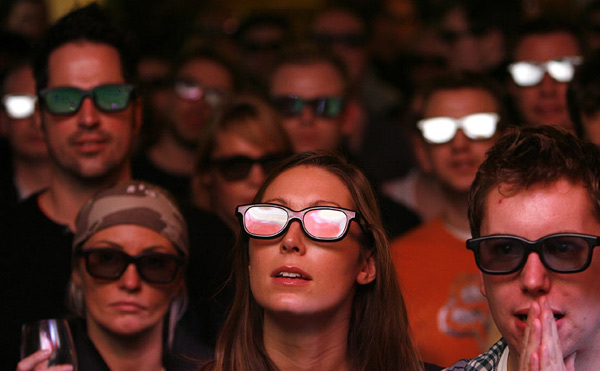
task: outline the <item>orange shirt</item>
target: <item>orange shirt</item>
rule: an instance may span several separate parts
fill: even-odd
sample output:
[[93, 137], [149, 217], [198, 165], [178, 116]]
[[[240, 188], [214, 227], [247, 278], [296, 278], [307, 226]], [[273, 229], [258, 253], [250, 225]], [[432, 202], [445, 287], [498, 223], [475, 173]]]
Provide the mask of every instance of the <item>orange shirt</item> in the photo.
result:
[[447, 231], [440, 218], [431, 221], [394, 240], [391, 246], [393, 259], [407, 307], [410, 323], [414, 333], [417, 346], [424, 361], [447, 367], [462, 358], [473, 358], [487, 349], [487, 333], [491, 320], [487, 303], [480, 291], [479, 272], [472, 252], [466, 249], [464, 241], [459, 239]]

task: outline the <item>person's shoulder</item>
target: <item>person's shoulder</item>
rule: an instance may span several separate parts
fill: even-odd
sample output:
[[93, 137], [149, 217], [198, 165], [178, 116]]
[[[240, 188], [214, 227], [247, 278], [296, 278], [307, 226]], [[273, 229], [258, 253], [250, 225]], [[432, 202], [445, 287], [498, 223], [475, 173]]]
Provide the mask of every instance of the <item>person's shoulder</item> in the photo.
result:
[[413, 246], [416, 244], [420, 245], [425, 244], [429, 245], [430, 244], [429, 240], [438, 238], [440, 232], [444, 230], [442, 221], [438, 218], [431, 220], [423, 223], [404, 234], [391, 241], [392, 248], [395, 248], [399, 246]]
[[487, 352], [483, 353], [476, 357], [471, 359], [462, 359], [442, 371], [497, 371], [502, 354], [506, 348], [507, 344], [504, 338], [501, 338], [498, 342], [494, 343]]

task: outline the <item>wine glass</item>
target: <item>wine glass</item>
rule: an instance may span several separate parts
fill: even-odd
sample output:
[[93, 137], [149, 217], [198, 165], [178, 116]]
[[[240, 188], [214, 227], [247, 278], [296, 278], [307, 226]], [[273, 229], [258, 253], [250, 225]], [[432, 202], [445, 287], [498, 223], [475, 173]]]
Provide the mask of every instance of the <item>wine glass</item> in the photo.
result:
[[73, 366], [73, 370], [77, 371], [77, 364], [76, 353], [73, 340], [69, 326], [67, 321], [62, 319], [45, 319], [22, 325], [21, 359], [39, 350], [48, 349], [52, 351], [48, 363], [48, 367], [67, 364]]

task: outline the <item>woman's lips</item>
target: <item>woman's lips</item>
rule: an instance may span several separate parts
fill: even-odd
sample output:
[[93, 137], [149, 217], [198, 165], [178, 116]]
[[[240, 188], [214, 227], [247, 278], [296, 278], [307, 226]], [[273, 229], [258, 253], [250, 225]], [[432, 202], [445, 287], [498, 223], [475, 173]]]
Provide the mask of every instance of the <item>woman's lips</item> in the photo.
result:
[[110, 306], [122, 312], [134, 313], [143, 311], [145, 308], [144, 306], [135, 302], [123, 301], [120, 301], [112, 303], [111, 302]]
[[312, 277], [308, 273], [301, 269], [297, 267], [289, 266], [283, 266], [276, 269], [271, 273], [271, 277], [277, 282], [286, 285], [303, 285], [307, 284], [312, 281]]

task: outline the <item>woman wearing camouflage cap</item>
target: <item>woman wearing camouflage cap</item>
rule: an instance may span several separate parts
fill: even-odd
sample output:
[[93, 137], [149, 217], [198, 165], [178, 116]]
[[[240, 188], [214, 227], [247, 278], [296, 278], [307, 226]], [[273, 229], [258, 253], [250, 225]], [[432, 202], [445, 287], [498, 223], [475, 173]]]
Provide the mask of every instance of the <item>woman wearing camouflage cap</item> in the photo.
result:
[[[84, 319], [70, 322], [76, 347], [80, 370], [182, 370], [193, 369], [193, 365], [181, 357], [174, 357], [171, 352], [175, 325], [183, 313], [186, 301], [184, 274], [183, 270], [188, 258], [189, 249], [186, 225], [179, 211], [166, 192], [155, 186], [140, 181], [132, 181], [103, 191], [87, 202], [81, 210], [76, 221], [76, 231], [73, 243], [73, 268], [69, 291], [69, 303], [76, 314]], [[38, 352], [20, 362], [17, 370], [31, 370], [37, 365], [44, 363], [48, 357]]]

